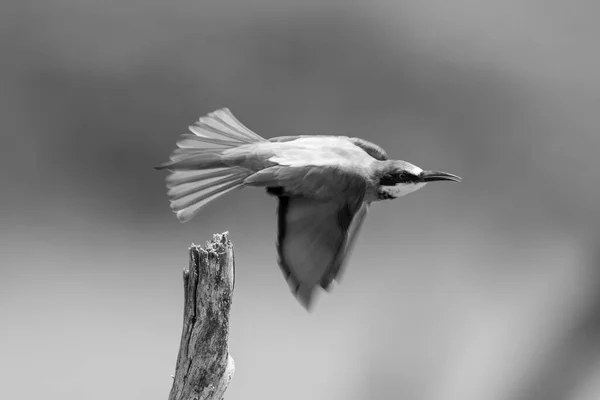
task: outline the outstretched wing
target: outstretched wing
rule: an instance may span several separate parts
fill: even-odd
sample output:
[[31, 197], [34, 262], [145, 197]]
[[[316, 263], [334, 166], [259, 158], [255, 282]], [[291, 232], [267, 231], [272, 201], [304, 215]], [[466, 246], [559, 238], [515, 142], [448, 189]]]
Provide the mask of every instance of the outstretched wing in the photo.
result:
[[329, 289], [333, 280], [339, 280], [344, 266], [350, 254], [370, 205], [364, 201], [369, 177], [364, 165], [376, 158], [385, 157], [383, 151], [365, 141], [336, 136], [298, 136], [269, 139], [274, 142], [291, 142], [298, 139], [298, 147], [283, 148], [270, 159], [278, 164], [257, 172], [244, 180], [247, 185], [267, 187], [269, 193], [279, 197], [277, 249], [280, 267], [292, 292], [306, 309], [310, 310], [314, 299], [315, 288]]
[[326, 284], [323, 288], [327, 290], [332, 281], [335, 280], [339, 283], [341, 279], [345, 265], [350, 257], [360, 230], [367, 214], [371, 202], [363, 202], [353, 218], [349, 228], [343, 253], [340, 256], [339, 262], [336, 264], [336, 268], [332, 268], [327, 276], [323, 277]]
[[339, 273], [354, 243], [368, 207], [361, 199], [353, 201], [321, 201], [299, 196], [290, 197], [283, 195], [279, 197], [278, 218], [278, 235], [277, 246], [280, 267], [292, 292], [307, 310], [311, 309], [315, 289], [319, 286], [327, 289]]

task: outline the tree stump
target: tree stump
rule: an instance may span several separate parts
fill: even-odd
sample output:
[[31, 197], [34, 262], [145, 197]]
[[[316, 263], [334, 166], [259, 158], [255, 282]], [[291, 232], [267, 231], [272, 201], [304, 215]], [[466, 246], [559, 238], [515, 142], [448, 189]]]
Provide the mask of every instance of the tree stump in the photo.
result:
[[204, 249], [193, 244], [189, 249], [189, 269], [184, 271], [184, 305], [183, 328], [172, 389], [168, 400], [221, 400], [233, 376], [235, 367], [233, 358], [228, 353], [229, 318], [235, 279], [235, 267], [233, 246], [226, 233], [213, 235], [213, 240], [208, 242]]

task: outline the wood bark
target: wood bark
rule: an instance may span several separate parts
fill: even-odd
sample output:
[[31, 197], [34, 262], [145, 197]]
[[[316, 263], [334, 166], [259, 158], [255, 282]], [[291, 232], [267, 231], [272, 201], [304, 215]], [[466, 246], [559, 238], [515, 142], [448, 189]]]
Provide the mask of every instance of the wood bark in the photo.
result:
[[227, 233], [213, 235], [213, 240], [206, 243], [205, 249], [193, 244], [189, 249], [189, 268], [183, 272], [184, 288], [184, 305], [183, 328], [172, 389], [168, 400], [221, 400], [234, 374], [234, 361], [228, 350], [229, 320], [235, 277], [234, 253], [232, 244], [227, 237]]

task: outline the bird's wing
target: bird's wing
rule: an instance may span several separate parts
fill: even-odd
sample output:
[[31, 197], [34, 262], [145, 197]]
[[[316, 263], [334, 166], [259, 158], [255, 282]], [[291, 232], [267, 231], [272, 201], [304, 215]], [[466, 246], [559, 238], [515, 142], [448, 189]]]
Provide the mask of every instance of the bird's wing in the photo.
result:
[[[374, 143], [360, 138], [343, 136], [328, 136], [331, 137], [344, 138], [350, 141], [355, 145], [359, 147], [372, 157], [378, 160], [383, 161], [388, 159], [387, 154], [384, 149]], [[315, 137], [315, 135], [297, 135], [293, 136], [283, 136], [267, 139], [271, 142], [287, 142], [302, 138]], [[324, 137], [328, 137], [325, 134]]]
[[279, 264], [292, 292], [306, 309], [310, 310], [313, 300], [314, 290], [318, 285], [326, 289], [338, 275], [355, 240], [368, 207], [359, 197], [346, 201], [323, 201], [300, 196], [285, 196], [279, 196], [278, 219], [278, 232], [277, 247], [279, 258]]
[[311, 308], [314, 292], [317, 287], [329, 288], [332, 281], [339, 278], [343, 266], [355, 241], [368, 208], [364, 201], [370, 177], [368, 163], [373, 158], [350, 142], [334, 137], [322, 138], [302, 138], [302, 147], [281, 148], [270, 160], [279, 164], [263, 169], [245, 179], [247, 185], [267, 187], [268, 192], [279, 197], [277, 246], [280, 267], [292, 291], [302, 305], [307, 309]]
[[304, 166], [294, 167], [275, 165], [257, 172], [245, 179], [244, 183], [251, 186], [278, 188], [289, 197], [298, 196], [310, 198], [317, 200], [331, 200], [346, 199], [350, 201], [364, 197], [367, 185], [367, 178], [362, 171], [342, 167], [337, 165], [327, 166]]
[[286, 142], [295, 140], [301, 138], [315, 136], [313, 135], [289, 135], [287, 136], [281, 136], [270, 138], [269, 137], [268, 141], [273, 142]]
[[388, 159], [387, 153], [379, 146], [373, 143], [360, 138], [350, 137], [349, 140], [357, 146], [361, 148], [366, 152], [372, 157], [380, 161], [384, 161]]
[[347, 237], [344, 250], [341, 254], [337, 264], [336, 263], [337, 268], [332, 268], [328, 276], [325, 277], [324, 281], [328, 283], [323, 287], [324, 289], [328, 289], [331, 282], [335, 280], [339, 283], [341, 279], [345, 265], [350, 257], [360, 230], [367, 214], [371, 202], [363, 202], [354, 216], [348, 231]]

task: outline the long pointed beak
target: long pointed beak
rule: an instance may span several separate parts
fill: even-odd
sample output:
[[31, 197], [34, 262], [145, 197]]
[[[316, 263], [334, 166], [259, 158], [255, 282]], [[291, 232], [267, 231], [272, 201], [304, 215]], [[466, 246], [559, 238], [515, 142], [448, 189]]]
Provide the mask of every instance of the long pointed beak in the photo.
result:
[[462, 178], [456, 175], [444, 172], [438, 171], [423, 171], [420, 176], [423, 182], [444, 181], [448, 181], [461, 182]]

